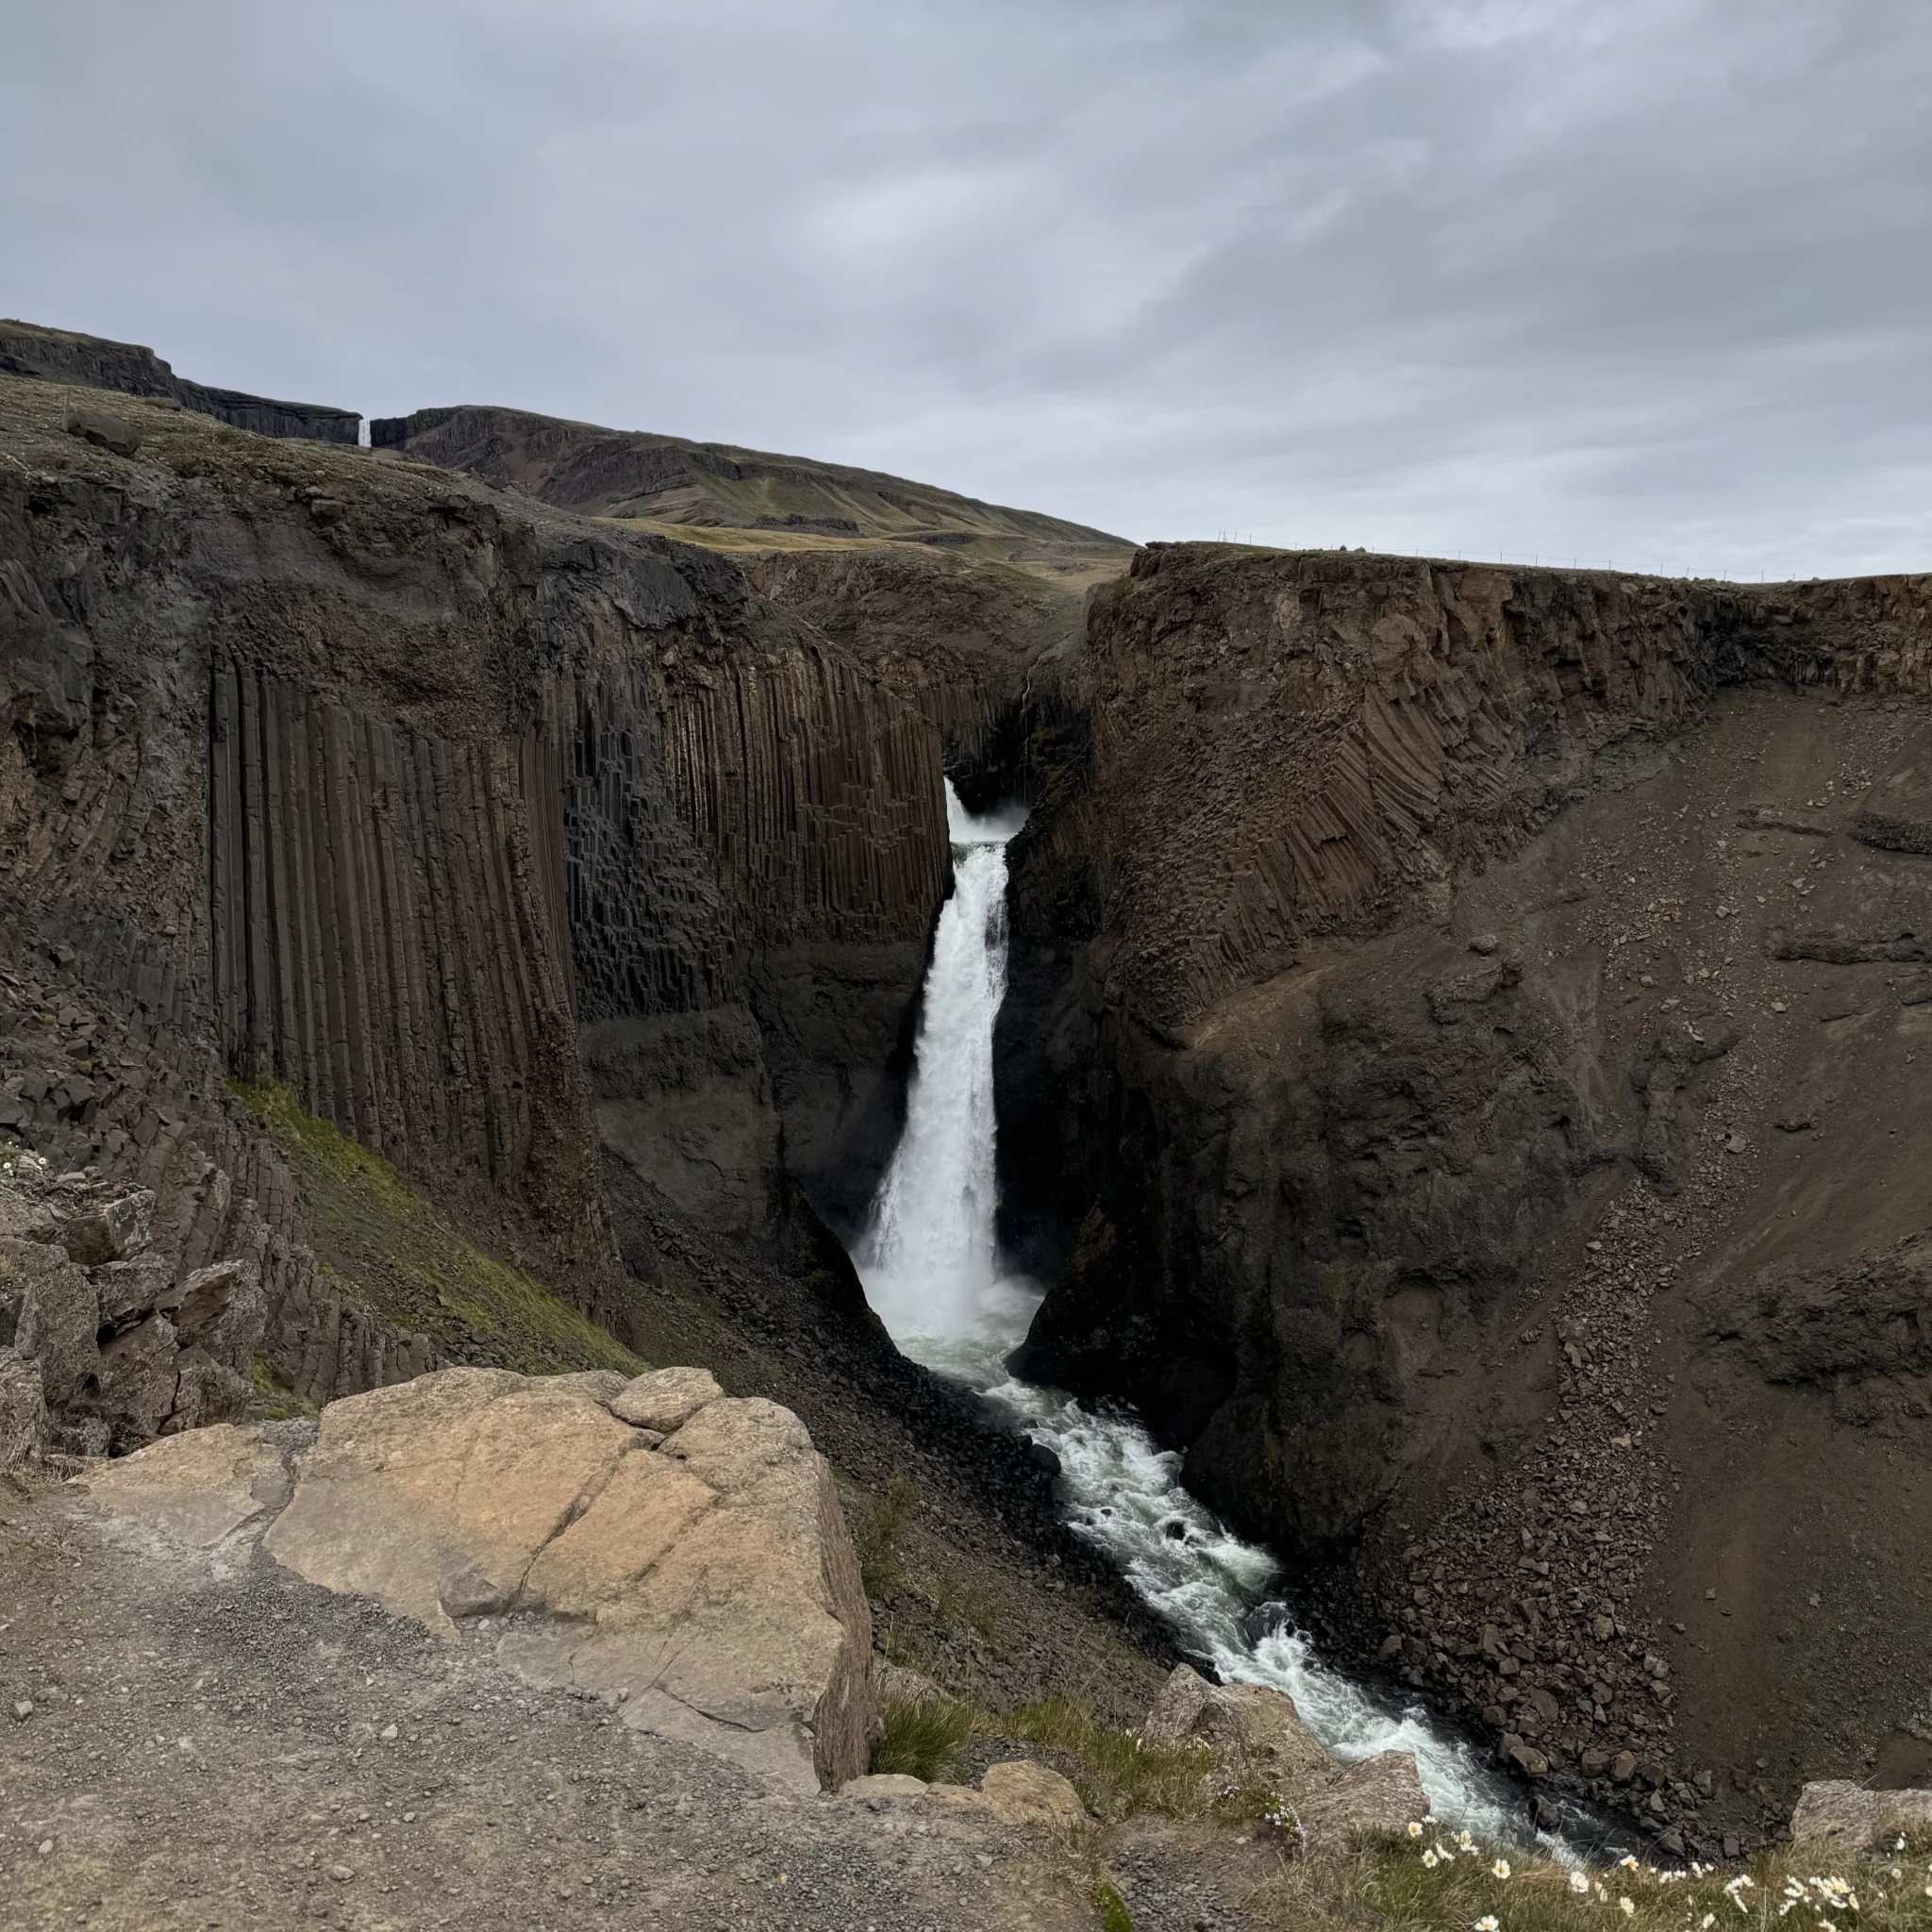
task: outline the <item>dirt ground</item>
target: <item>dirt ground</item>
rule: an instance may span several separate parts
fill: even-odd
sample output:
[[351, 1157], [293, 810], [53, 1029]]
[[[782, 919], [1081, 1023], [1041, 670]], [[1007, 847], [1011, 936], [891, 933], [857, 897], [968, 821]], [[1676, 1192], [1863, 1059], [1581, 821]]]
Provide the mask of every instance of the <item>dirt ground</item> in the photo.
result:
[[374, 1932], [457, 1925], [531, 1932], [595, 1925], [659, 1932], [753, 1926], [829, 1932], [1089, 1927], [1090, 1853], [1040, 1842], [999, 1825], [847, 1798], [776, 1799], [716, 1758], [621, 1725], [608, 1705], [533, 1689], [497, 1662], [486, 1635], [447, 1645], [368, 1604], [301, 1584], [259, 1553], [240, 1574], [221, 1577], [160, 1551], [110, 1548], [61, 1491], [32, 1498], [8, 1491], [0, 1515], [0, 1923], [22, 1930], [85, 1925], [128, 1932], [320, 1924]]

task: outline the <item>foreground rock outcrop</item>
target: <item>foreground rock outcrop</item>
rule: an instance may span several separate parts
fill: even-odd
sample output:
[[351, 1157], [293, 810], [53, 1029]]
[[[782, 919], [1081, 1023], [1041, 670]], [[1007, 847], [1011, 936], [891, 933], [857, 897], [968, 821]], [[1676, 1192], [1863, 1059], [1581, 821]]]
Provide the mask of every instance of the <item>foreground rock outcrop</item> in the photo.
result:
[[[531, 1679], [612, 1702], [625, 1724], [701, 1745], [789, 1790], [840, 1783], [864, 1771], [873, 1719], [870, 1616], [848, 1533], [824, 1464], [795, 1417], [767, 1401], [724, 1399], [709, 1378], [672, 1370], [626, 1382], [614, 1373], [531, 1379], [501, 1372], [454, 1369], [329, 1406], [312, 1444], [291, 1452], [287, 1426], [205, 1429], [100, 1467], [81, 1479], [92, 1506], [125, 1533], [173, 1540], [232, 1570], [261, 1549], [292, 1574], [453, 1637], [458, 1625], [503, 1628], [498, 1653]], [[639, 1426], [620, 1410], [669, 1427]]]
[[254, 1392], [252, 1374], [267, 1319], [257, 1258], [245, 1252], [202, 1266], [203, 1253], [183, 1243], [180, 1225], [157, 1227], [153, 1190], [104, 1181], [92, 1170], [55, 1174], [44, 1160], [17, 1147], [0, 1153], [0, 1471], [137, 1448], [152, 1439], [239, 1415]]
[[[798, 1670], [827, 1601], [794, 1557], [820, 1536], [810, 1510], [815, 1456], [755, 1404], [708, 1403], [654, 1450], [580, 1382], [493, 1389], [501, 1421], [547, 1416], [541, 1438], [556, 1453], [564, 1417], [637, 1441], [618, 1465], [654, 1463], [709, 1415], [711, 1436], [676, 1473], [703, 1463], [718, 1498], [659, 1558], [671, 1565], [710, 1517], [767, 1537], [768, 1574], [706, 1566], [707, 1585], [666, 1636], [660, 1676], [732, 1712], [677, 1726], [632, 1720], [638, 1699], [573, 1683], [556, 1656], [520, 1656], [517, 1641], [568, 1626], [590, 1639], [613, 1623], [641, 1646], [645, 1624], [527, 1610], [452, 1617], [441, 1634], [365, 1596], [306, 1581], [265, 1548], [264, 1526], [285, 1522], [317, 1449], [311, 1424], [195, 1429], [30, 1498], [0, 1486], [0, 1918], [25, 1932], [77, 1922], [122, 1932], [186, 1923], [578, 1928], [637, 1922], [683, 1932], [744, 1921], [775, 1926], [973, 1924], [1010, 1932], [1088, 1932], [1088, 1867], [1064, 1834], [1010, 1806], [906, 1811], [823, 1792], [790, 1716], [758, 1733], [772, 1704], [800, 1695]], [[503, 1551], [505, 1534], [534, 1541], [513, 1485], [483, 1495], [450, 1485], [441, 1553]], [[797, 1627], [742, 1621], [766, 1582]], [[791, 1533], [773, 1486], [795, 1481], [807, 1514]], [[357, 1439], [400, 1389], [362, 1397]], [[328, 1508], [375, 1494], [358, 1467]]]
[[1216, 1788], [1273, 1792], [1307, 1846], [1317, 1851], [1343, 1851], [1356, 1832], [1397, 1832], [1431, 1815], [1412, 1752], [1386, 1752], [1346, 1763], [1337, 1760], [1307, 1727], [1291, 1696], [1268, 1687], [1244, 1683], [1211, 1684], [1187, 1664], [1177, 1665], [1140, 1733], [1146, 1745], [1163, 1749], [1197, 1749], [1213, 1753], [1209, 1781]]

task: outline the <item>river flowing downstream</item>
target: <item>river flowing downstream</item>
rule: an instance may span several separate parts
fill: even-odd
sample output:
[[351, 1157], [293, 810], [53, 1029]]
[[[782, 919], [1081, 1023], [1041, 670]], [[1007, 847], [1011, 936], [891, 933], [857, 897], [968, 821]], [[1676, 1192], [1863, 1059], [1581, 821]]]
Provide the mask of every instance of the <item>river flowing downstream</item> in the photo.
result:
[[1233, 1536], [1180, 1485], [1180, 1457], [1159, 1448], [1131, 1413], [1090, 1406], [1010, 1376], [1002, 1359], [1023, 1338], [1042, 1292], [1039, 1284], [1003, 1271], [997, 1240], [992, 1028], [1007, 987], [1006, 845], [1024, 823], [1021, 809], [972, 816], [946, 786], [956, 885], [941, 912], [924, 992], [904, 1129], [854, 1257], [869, 1300], [904, 1354], [976, 1388], [1060, 1459], [1063, 1507], [1074, 1530], [1107, 1554], [1188, 1651], [1225, 1680], [1263, 1684], [1287, 1691], [1324, 1744], [1345, 1761], [1393, 1749], [1413, 1751], [1436, 1818], [1491, 1839], [1527, 1837], [1523, 1793], [1413, 1707], [1405, 1708], [1320, 1663], [1279, 1593], [1285, 1578], [1272, 1555]]

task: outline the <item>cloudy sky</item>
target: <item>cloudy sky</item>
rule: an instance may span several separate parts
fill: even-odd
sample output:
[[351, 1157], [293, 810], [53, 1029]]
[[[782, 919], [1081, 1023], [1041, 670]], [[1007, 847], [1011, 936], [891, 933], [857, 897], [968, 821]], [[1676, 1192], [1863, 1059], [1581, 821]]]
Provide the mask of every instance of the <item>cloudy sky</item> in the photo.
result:
[[862, 463], [1145, 537], [1238, 535], [1264, 541], [1583, 560], [1744, 576], [1932, 567], [1932, 14], [1918, 0], [0, 0], [0, 311], [151, 344], [191, 377], [384, 414], [467, 399]]

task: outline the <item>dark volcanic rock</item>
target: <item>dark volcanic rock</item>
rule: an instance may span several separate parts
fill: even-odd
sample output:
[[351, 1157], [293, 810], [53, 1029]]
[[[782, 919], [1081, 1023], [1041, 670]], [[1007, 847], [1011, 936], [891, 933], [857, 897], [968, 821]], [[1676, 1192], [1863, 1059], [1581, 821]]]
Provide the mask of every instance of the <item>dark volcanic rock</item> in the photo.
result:
[[[325, 406], [278, 401], [229, 390], [209, 388], [178, 376], [148, 348], [0, 319], [0, 373], [50, 382], [122, 391], [165, 407], [188, 408], [255, 433], [353, 445], [359, 440], [360, 414]], [[125, 456], [134, 450], [105, 442]]]

